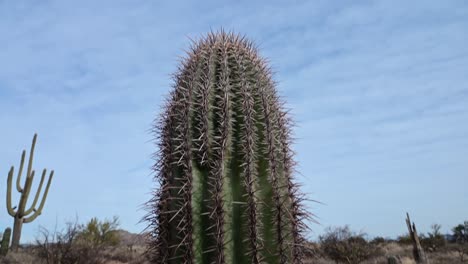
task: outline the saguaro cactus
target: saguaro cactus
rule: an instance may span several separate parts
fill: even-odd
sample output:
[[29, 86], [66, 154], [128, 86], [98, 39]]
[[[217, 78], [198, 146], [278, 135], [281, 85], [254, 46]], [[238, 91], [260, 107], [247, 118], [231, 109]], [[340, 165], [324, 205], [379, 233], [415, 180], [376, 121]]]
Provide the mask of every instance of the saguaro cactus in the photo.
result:
[[301, 205], [302, 197], [293, 178], [293, 154], [290, 148], [291, 138], [291, 122], [276, 92], [270, 70], [251, 42], [242, 37], [223, 32], [211, 33], [193, 45], [174, 78], [175, 83], [164, 113], [155, 126], [158, 143], [157, 163], [154, 168], [159, 186], [154, 197], [149, 203], [151, 211], [147, 218], [150, 222], [151, 240], [149, 245], [153, 263], [215, 263], [219, 264], [230, 263], [242, 264], [247, 263], [301, 263], [302, 253], [304, 222], [306, 214]]
[[34, 152], [37, 137], [36, 133], [33, 138], [29, 159], [26, 175], [25, 183], [21, 187], [21, 175], [23, 170], [26, 153], [24, 149], [22, 153], [20, 165], [16, 182], [16, 189], [21, 194], [18, 206], [12, 207], [12, 185], [14, 170], [14, 166], [12, 166], [8, 174], [7, 189], [7, 208], [8, 212], [14, 219], [13, 233], [11, 249], [15, 251], [18, 249], [21, 233], [23, 223], [29, 223], [35, 220], [42, 212], [54, 173], [53, 169], [50, 173], [46, 187], [42, 197], [42, 199], [38, 208], [36, 207], [47, 172], [46, 168], [43, 170], [40, 182], [37, 189], [34, 199], [31, 205], [27, 208], [27, 202], [30, 194], [35, 172], [32, 167]]
[[9, 248], [10, 241], [11, 235], [11, 228], [7, 227], [4, 231], [2, 235], [2, 239], [0, 242], [0, 255], [2, 256], [6, 256], [8, 252]]

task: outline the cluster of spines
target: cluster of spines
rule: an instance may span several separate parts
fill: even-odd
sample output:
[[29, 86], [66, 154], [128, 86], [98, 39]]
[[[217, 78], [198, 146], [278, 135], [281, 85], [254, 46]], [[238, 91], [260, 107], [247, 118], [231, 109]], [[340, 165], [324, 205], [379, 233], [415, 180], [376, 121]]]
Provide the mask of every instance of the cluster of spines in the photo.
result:
[[[182, 64], [174, 78], [174, 89], [166, 106], [166, 110], [155, 126], [159, 151], [156, 155], [158, 161], [154, 167], [159, 186], [154, 197], [149, 203], [151, 212], [147, 216], [152, 232], [152, 240], [149, 245], [155, 263], [233, 263], [301, 263], [304, 225], [303, 218], [308, 215], [303, 211], [299, 191], [292, 178], [294, 164], [290, 147], [290, 122], [274, 89], [271, 73], [264, 60], [259, 57], [252, 43], [237, 35], [221, 32], [210, 34], [192, 47], [188, 57]], [[242, 208], [241, 215], [234, 215], [232, 207]], [[265, 201], [270, 191], [272, 195], [271, 202]], [[243, 190], [231, 184], [239, 184], [239, 179]], [[239, 257], [240, 248], [247, 250]], [[246, 232], [245, 236], [235, 232]], [[270, 186], [263, 186], [267, 180]]]

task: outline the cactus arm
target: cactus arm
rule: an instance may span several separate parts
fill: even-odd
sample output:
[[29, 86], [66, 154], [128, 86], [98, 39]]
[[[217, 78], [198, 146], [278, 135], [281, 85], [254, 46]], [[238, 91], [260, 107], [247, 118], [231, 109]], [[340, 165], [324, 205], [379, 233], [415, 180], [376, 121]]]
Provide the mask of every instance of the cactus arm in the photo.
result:
[[12, 166], [8, 175], [7, 182], [7, 195], [6, 204], [7, 210], [10, 216], [15, 217], [16, 213], [13, 207], [12, 206], [12, 179], [14, 171], [14, 167]]
[[33, 138], [33, 139], [31, 147], [29, 159], [28, 163], [27, 174], [26, 176], [29, 177], [31, 175], [33, 159], [35, 147], [36, 142], [37, 138], [37, 134], [35, 134]]
[[27, 169], [26, 180], [24, 187], [24, 191], [23, 189], [22, 192], [20, 200], [18, 207], [18, 213], [20, 217], [22, 217], [26, 215], [24, 213], [26, 205], [30, 192], [35, 172], [32, 168], [33, 159], [35, 146], [37, 138], [37, 134], [35, 134], [33, 138], [29, 160]]
[[23, 191], [22, 187], [21, 186], [21, 177], [24, 165], [25, 156], [26, 152], [27, 151], [23, 150], [21, 158], [20, 165], [16, 182], [16, 187], [18, 192], [22, 193]]
[[24, 215], [29, 215], [34, 209], [35, 208], [38, 201], [39, 196], [41, 192], [42, 188], [45, 178], [47, 170], [45, 168], [42, 173], [41, 179], [36, 192], [35, 197], [32, 204], [31, 205], [29, 209], [25, 210]]
[[52, 178], [53, 180], [54, 171], [52, 170], [49, 177], [42, 199], [40, 205], [38, 209], [33, 209], [34, 213], [31, 216], [24, 218], [24, 223], [29, 223], [35, 220], [42, 212], [42, 210], [45, 204], [46, 199], [48, 194], [49, 188], [51, 184]]

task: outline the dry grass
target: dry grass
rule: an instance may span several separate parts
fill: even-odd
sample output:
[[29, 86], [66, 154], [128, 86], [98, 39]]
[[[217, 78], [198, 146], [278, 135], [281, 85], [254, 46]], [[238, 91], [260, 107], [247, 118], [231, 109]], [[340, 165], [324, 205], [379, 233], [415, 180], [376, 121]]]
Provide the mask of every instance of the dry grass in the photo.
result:
[[[119, 247], [111, 248], [107, 249], [104, 253], [104, 257], [101, 262], [103, 264], [150, 264], [146, 260], [143, 254], [145, 249], [141, 246], [136, 246], [131, 249], [126, 246], [117, 246]], [[24, 250], [20, 250], [18, 253], [10, 252], [6, 257], [0, 258], [0, 264], [47, 264], [47, 262], [37, 256], [36, 251], [32, 248]]]
[[[104, 255], [106, 259], [103, 259], [102, 264], [150, 264], [145, 259], [143, 255], [145, 248], [141, 245], [130, 247], [126, 245], [121, 245], [116, 247], [107, 249]], [[402, 245], [393, 242], [389, 243], [380, 244], [380, 249], [381, 255], [375, 257], [366, 261], [362, 262], [362, 264], [387, 264], [387, 257], [392, 256], [399, 256], [402, 261], [402, 264], [416, 264], [412, 257], [412, 249], [410, 245]], [[48, 264], [37, 257], [33, 248], [30, 248], [16, 253], [10, 252], [6, 258], [1, 258], [0, 263], [5, 264]], [[450, 248], [436, 252], [428, 253], [428, 257], [432, 264], [468, 264], [468, 261], [461, 262], [458, 253]], [[319, 246], [311, 243], [310, 248], [311, 249], [308, 253], [308, 259], [303, 263], [308, 264], [337, 264], [332, 260], [327, 258], [321, 254]]]
[[[394, 242], [391, 242], [380, 245], [380, 249], [381, 255], [375, 257], [366, 261], [362, 262], [362, 264], [387, 264], [387, 258], [391, 256], [399, 256], [403, 264], [416, 264], [413, 258], [412, 253], [412, 245], [401, 245]], [[427, 253], [431, 264], [468, 264], [468, 260], [461, 262], [459, 256], [457, 252], [451, 249], [447, 249], [445, 250], [441, 250], [437, 252]], [[336, 264], [336, 262], [332, 260], [327, 258], [319, 253], [319, 249], [316, 245], [312, 245], [315, 251], [315, 256], [311, 256], [311, 257], [303, 263], [308, 264]]]

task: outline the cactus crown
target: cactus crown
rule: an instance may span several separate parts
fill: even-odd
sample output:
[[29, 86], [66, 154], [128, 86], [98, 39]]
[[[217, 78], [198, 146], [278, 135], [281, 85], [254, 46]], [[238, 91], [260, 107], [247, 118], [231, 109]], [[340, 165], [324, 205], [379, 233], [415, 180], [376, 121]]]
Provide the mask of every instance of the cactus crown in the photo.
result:
[[243, 37], [222, 31], [209, 34], [193, 45], [174, 78], [174, 87], [163, 114], [154, 127], [158, 143], [157, 162], [154, 167], [159, 187], [149, 204], [150, 212], [146, 218], [150, 224], [151, 235], [149, 250], [155, 263], [301, 263], [305, 212], [302, 208], [301, 196], [293, 179], [293, 154], [291, 148], [291, 122], [275, 90], [275, 84], [265, 60], [260, 57], [254, 45]]

